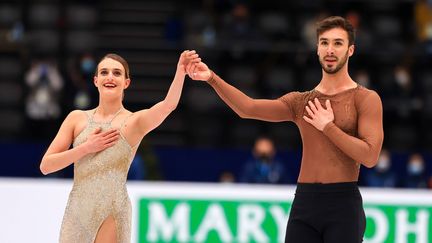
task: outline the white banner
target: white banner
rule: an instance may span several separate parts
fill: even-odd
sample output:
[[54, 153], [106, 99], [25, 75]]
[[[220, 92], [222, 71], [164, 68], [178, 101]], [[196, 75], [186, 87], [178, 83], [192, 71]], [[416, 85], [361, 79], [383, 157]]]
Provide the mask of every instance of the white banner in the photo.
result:
[[[174, 241], [205, 241], [211, 239], [215, 241], [255, 241], [260, 239], [271, 242], [282, 242], [287, 215], [295, 190], [295, 186], [277, 186], [234, 184], [128, 182], [128, 189], [133, 207], [132, 242], [153, 240], [160, 243], [167, 239], [174, 239]], [[72, 186], [72, 181], [53, 179], [14, 179], [2, 178], [0, 182], [0, 243], [44, 243], [57, 242], [62, 219], [68, 196]], [[430, 238], [432, 195], [428, 190], [409, 190], [361, 188], [368, 222], [368, 228], [365, 235], [365, 242], [429, 242]], [[167, 231], [165, 226], [172, 229]]]

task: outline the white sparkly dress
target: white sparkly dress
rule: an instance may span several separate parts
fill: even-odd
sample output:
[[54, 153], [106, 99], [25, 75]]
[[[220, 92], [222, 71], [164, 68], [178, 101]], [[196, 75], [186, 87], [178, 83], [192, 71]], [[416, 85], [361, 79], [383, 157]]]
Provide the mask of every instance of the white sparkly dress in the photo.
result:
[[[122, 134], [115, 145], [99, 152], [87, 155], [74, 164], [74, 180], [73, 187], [70, 193], [63, 220], [60, 233], [60, 243], [93, 243], [100, 227], [103, 222], [107, 217], [112, 216], [116, 223], [117, 243], [129, 243], [131, 231], [131, 206], [126, 187], [127, 174], [131, 164], [134, 149], [128, 143]], [[87, 127], [74, 139], [73, 146], [77, 146], [85, 142], [88, 137], [97, 127], [101, 127], [103, 132], [110, 129], [112, 120], [117, 116], [120, 111], [107, 123], [100, 123], [93, 120], [95, 110], [83, 111], [87, 114], [88, 120]], [[121, 124], [120, 131], [127, 119], [127, 117]]]

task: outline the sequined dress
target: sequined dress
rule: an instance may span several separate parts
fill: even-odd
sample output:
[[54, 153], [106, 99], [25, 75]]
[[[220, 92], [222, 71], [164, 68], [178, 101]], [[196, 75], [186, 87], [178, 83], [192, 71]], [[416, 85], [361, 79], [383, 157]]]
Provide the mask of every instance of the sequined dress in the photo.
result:
[[[60, 243], [93, 243], [100, 227], [104, 220], [110, 216], [114, 217], [116, 224], [117, 243], [130, 243], [131, 219], [131, 206], [126, 187], [126, 181], [127, 175], [132, 159], [134, 149], [129, 145], [122, 134], [116, 144], [102, 151], [87, 155], [74, 164], [74, 180], [73, 187], [70, 193], [63, 220], [60, 233]], [[103, 131], [111, 128], [111, 123], [120, 111], [107, 123], [94, 122], [93, 117], [95, 110], [85, 111], [88, 118], [88, 123], [86, 128], [74, 139], [73, 146], [77, 146], [85, 142], [87, 138], [97, 127], [101, 127]], [[122, 123], [120, 128], [122, 128], [127, 118]]]

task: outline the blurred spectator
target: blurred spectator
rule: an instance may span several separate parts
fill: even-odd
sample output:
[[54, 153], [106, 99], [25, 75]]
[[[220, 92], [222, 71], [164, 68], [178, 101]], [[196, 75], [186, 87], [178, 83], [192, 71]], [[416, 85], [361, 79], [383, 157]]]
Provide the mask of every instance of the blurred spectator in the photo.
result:
[[363, 24], [362, 17], [357, 11], [353, 10], [347, 12], [346, 17], [348, 21], [352, 24], [356, 31], [356, 41], [355, 45], [356, 47], [356, 52], [360, 52], [360, 53], [368, 51], [371, 47], [373, 42], [372, 35], [369, 30], [369, 28], [365, 27]]
[[22, 43], [24, 38], [24, 27], [22, 23], [21, 22], [17, 22], [13, 24], [13, 26], [9, 29], [5, 28], [0, 25], [0, 44], [2, 45], [2, 49], [6, 46], [13, 44]]
[[370, 187], [396, 187], [397, 181], [397, 177], [395, 172], [390, 169], [392, 164], [390, 152], [383, 148], [379, 157], [377, 165], [371, 170], [366, 174], [366, 185]]
[[22, 44], [24, 40], [24, 36], [25, 32], [23, 22], [21, 18], [20, 8], [14, 2], [8, 3], [3, 3], [4, 1], [0, 5], [0, 52], [6, 50], [18, 50], [18, 47], [21, 48], [23, 47], [16, 44]]
[[392, 108], [395, 110], [399, 119], [407, 119], [414, 118], [414, 114], [420, 111], [422, 107], [421, 97], [412, 79], [412, 76], [410, 71], [407, 67], [403, 66], [397, 66], [394, 71], [394, 79], [395, 83], [392, 100], [393, 106]]
[[73, 103], [71, 105], [71, 109], [78, 109], [83, 110], [88, 109], [97, 105], [97, 90], [93, 83], [93, 78], [96, 67], [94, 56], [90, 53], [85, 53], [77, 58], [73, 58], [68, 61], [67, 71], [69, 80], [71, 85], [72, 85], [71, 89], [68, 89], [69, 94]]
[[31, 67], [27, 72], [25, 76], [25, 81], [28, 87], [28, 95], [26, 101], [26, 114], [29, 120], [29, 134], [38, 137], [46, 138], [48, 136], [53, 136], [54, 129], [52, 128], [57, 126], [57, 122], [60, 117], [61, 113], [60, 101], [61, 93], [64, 84], [62, 76], [61, 76], [56, 63], [52, 61], [42, 60], [34, 62]]
[[413, 153], [410, 157], [407, 164], [407, 173], [405, 178], [403, 182], [403, 186], [407, 188], [426, 188], [427, 186], [427, 181], [425, 173], [425, 163], [424, 159], [422, 155], [418, 153]]
[[232, 39], [238, 39], [236, 38], [246, 39], [252, 36], [254, 31], [253, 25], [251, 21], [249, 8], [246, 4], [242, 3], [236, 3], [233, 7], [229, 13], [225, 15], [223, 21], [224, 27], [222, 29], [226, 35]]
[[19, 43], [23, 42], [25, 33], [24, 26], [22, 23], [23, 22], [17, 21], [19, 22], [15, 22], [13, 26], [9, 32], [7, 36], [7, 39], [12, 43]]
[[231, 183], [235, 182], [235, 177], [232, 172], [228, 171], [223, 171], [220, 176], [219, 181], [222, 183]]
[[27, 98], [26, 111], [29, 118], [36, 120], [44, 120], [55, 119], [59, 117], [61, 113], [61, 109], [59, 104], [60, 94], [63, 87], [63, 80], [55, 63], [42, 60], [44, 61], [38, 61], [34, 63], [26, 74], [26, 83], [29, 88], [29, 94]]
[[281, 162], [276, 159], [276, 150], [273, 142], [270, 138], [266, 137], [260, 137], [256, 139], [252, 153], [253, 159], [247, 162], [242, 170], [240, 178], [240, 182], [249, 183], [277, 184], [288, 183], [287, 173], [284, 166]]
[[316, 25], [316, 23], [325, 18], [329, 16], [329, 13], [326, 11], [323, 11], [319, 12], [313, 17], [307, 20], [303, 23], [302, 32], [302, 36], [304, 43], [308, 46], [309, 50], [316, 50], [317, 46]]
[[[215, 26], [215, 22], [214, 17], [212, 13], [212, 6], [208, 10], [200, 9], [194, 9], [192, 14], [188, 14], [186, 13], [181, 24], [181, 35], [184, 36], [184, 42], [189, 48], [210, 47], [214, 46], [216, 43], [217, 32]], [[182, 33], [185, 32], [185, 34]]]
[[365, 70], [363, 69], [361, 69], [355, 73], [354, 80], [359, 84], [364, 87], [368, 88], [372, 88], [372, 85], [371, 85], [369, 73]]
[[432, 53], [432, 0], [418, 0], [415, 4], [414, 9], [415, 19], [417, 30], [417, 37], [420, 43], [424, 45], [423, 47], [428, 54]]
[[405, 66], [400, 66], [395, 67], [391, 76], [388, 80], [383, 82], [387, 85], [384, 93], [383, 91], [383, 101], [385, 116], [385, 124], [389, 132], [387, 136], [388, 145], [394, 149], [406, 150], [417, 148], [420, 144], [419, 136], [421, 132], [421, 124], [422, 120], [420, 119], [423, 106], [422, 97], [422, 92], [413, 81], [412, 75], [410, 69]]
[[245, 52], [255, 44], [261, 43], [262, 39], [260, 34], [255, 25], [248, 5], [244, 3], [238, 2], [232, 8], [228, 13], [223, 16], [222, 21], [221, 33], [219, 39], [224, 41], [220, 43], [227, 43], [226, 48], [230, 49], [231, 54], [234, 58], [239, 59], [244, 58]]
[[432, 40], [432, 1], [428, 0], [418, 0], [415, 4], [415, 19], [417, 27], [417, 35], [418, 39], [422, 42]]

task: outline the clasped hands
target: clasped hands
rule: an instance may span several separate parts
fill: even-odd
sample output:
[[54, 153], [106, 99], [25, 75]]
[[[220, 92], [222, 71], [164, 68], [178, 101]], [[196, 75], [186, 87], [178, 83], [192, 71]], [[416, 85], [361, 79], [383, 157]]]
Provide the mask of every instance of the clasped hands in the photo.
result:
[[206, 64], [201, 61], [201, 59], [195, 50], [185, 50], [180, 56], [180, 57], [177, 68], [179, 72], [180, 70], [183, 74], [187, 74], [192, 80], [208, 81], [211, 76], [211, 71]]

